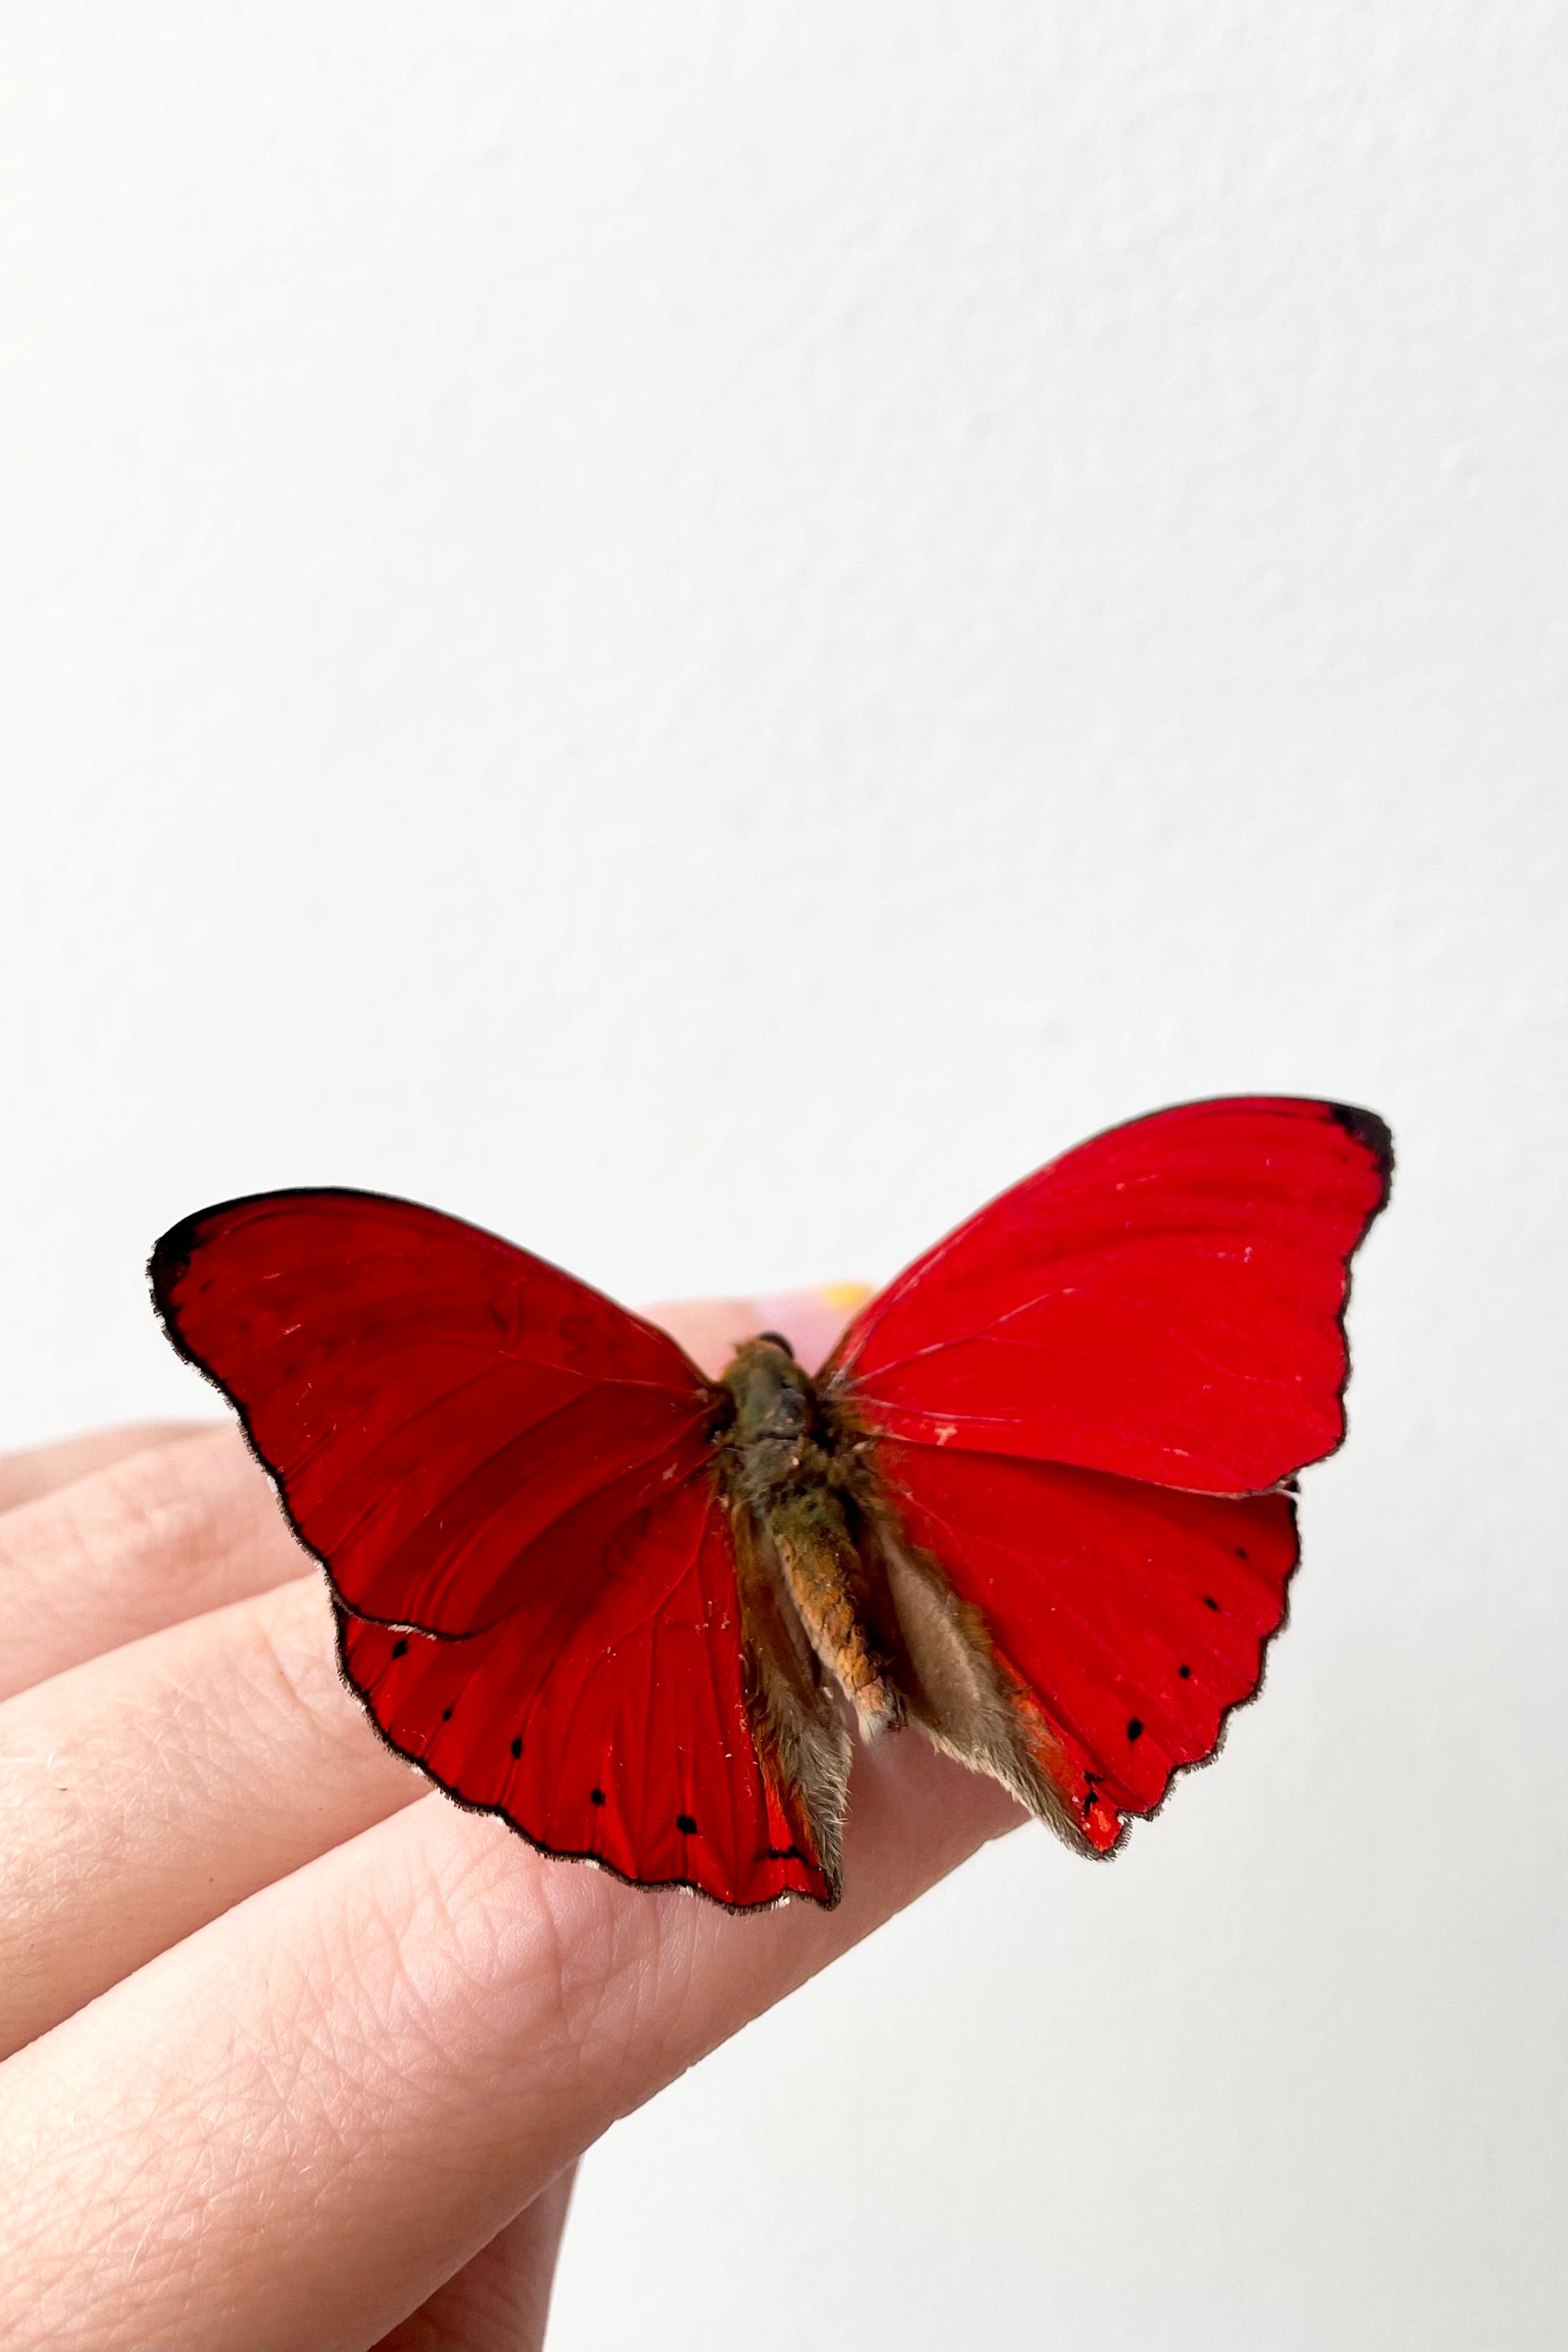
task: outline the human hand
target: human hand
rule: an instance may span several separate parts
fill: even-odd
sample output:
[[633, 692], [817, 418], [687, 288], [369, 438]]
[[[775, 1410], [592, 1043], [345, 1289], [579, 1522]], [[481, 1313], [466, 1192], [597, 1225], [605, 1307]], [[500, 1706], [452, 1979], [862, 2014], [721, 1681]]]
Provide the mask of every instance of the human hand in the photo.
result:
[[[463, 1812], [379, 1744], [335, 1673], [330, 1604], [234, 1429], [163, 1424], [109, 1432], [0, 1460], [0, 1566], [9, 1597], [0, 1668], [0, 2344], [22, 2347], [537, 2346], [576, 2158], [603, 2131], [1021, 1817], [1003, 1791], [908, 1736], [858, 1752], [847, 1827], [845, 1902], [732, 1917], [685, 1893], [636, 1891], [587, 1866], [543, 1859], [497, 1821]], [[813, 1296], [653, 1310], [708, 1370], [762, 1320], [815, 1361], [834, 1336], [821, 1300]]]

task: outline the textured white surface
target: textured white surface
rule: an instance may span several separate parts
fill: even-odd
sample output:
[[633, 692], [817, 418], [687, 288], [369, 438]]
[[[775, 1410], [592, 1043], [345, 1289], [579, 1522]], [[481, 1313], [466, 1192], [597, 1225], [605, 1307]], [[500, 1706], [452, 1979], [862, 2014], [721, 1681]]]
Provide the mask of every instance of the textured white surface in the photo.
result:
[[1018, 1837], [617, 2132], [588, 2165], [563, 2269], [562, 2347], [1025, 2344], [1529, 2352], [1563, 2342], [1563, 1074], [1568, 44], [1561, 5], [1338, 0], [721, 5], [19, 5], [0, 28], [4, 1207], [3, 1440], [203, 1400], [153, 1330], [139, 1270], [150, 1237], [199, 1202], [277, 1182], [338, 1180], [416, 1194], [498, 1226], [631, 1298], [889, 1271], [988, 1193], [1084, 1132], [1160, 1102], [1235, 1087], [1334, 1092], [1393, 1118], [1402, 1174], [1358, 1283], [1352, 1446], [1306, 1487], [1307, 1565], [1265, 1703], [1110, 1872]]

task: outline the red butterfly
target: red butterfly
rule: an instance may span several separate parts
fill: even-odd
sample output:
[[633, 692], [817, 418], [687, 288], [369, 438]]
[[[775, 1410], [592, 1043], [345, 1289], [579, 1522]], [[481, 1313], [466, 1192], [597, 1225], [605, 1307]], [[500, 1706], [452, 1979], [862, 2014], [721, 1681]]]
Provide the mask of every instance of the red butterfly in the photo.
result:
[[1177, 1769], [1212, 1756], [1230, 1709], [1255, 1694], [1299, 1552], [1290, 1475], [1342, 1442], [1348, 1261], [1387, 1198], [1393, 1155], [1387, 1128], [1371, 1113], [1321, 1101], [1248, 1097], [1174, 1108], [1101, 1135], [1024, 1181], [931, 1249], [860, 1310], [815, 1378], [773, 1334], [747, 1341], [713, 1384], [666, 1333], [526, 1252], [429, 1209], [353, 1191], [281, 1191], [212, 1207], [173, 1228], [153, 1255], [153, 1292], [173, 1343], [230, 1398], [299, 1537], [325, 1568], [337, 1605], [342, 1670], [389, 1743], [466, 1805], [496, 1812], [546, 1853], [594, 1860], [638, 1885], [681, 1885], [740, 1910], [798, 1895], [835, 1904], [850, 1746], [835, 1684], [870, 1735], [912, 1719], [938, 1746], [998, 1780], [1079, 1852], [1109, 1854], [1132, 1816], [1154, 1811]]

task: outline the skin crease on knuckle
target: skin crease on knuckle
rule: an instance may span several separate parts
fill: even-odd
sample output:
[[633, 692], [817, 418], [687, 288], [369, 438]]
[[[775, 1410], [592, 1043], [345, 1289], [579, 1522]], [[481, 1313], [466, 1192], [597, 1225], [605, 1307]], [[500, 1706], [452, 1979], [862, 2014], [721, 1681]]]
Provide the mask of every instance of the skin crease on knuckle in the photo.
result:
[[208, 1433], [222, 1424], [213, 1422], [130, 1423], [58, 1441], [19, 1452], [0, 1454], [0, 1514], [81, 1479], [124, 1457]]
[[415, 2313], [383, 2336], [374, 2352], [456, 2352], [477, 2346], [538, 2347], [543, 2343], [554, 2263], [574, 2180], [570, 2167]]
[[1, 1697], [110, 1648], [194, 1614], [298, 1576], [301, 1559], [266, 1486], [235, 1432], [223, 1430], [132, 1457], [0, 1517], [0, 1572], [13, 1593], [16, 1632], [0, 1665]]

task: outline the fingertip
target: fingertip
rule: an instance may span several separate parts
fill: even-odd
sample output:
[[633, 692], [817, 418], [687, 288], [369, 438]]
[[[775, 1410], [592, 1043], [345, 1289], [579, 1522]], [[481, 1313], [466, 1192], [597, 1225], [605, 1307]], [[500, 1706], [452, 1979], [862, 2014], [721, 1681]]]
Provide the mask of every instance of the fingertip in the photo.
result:
[[856, 1283], [832, 1283], [780, 1293], [690, 1302], [665, 1303], [644, 1310], [648, 1318], [671, 1333], [704, 1372], [714, 1378], [721, 1372], [738, 1345], [763, 1330], [776, 1331], [788, 1339], [799, 1362], [813, 1371], [824, 1361], [850, 1315], [872, 1294], [866, 1286]]
[[776, 1294], [762, 1294], [749, 1302], [755, 1318], [754, 1328], [776, 1330], [789, 1340], [798, 1360], [813, 1371], [825, 1360], [851, 1315], [872, 1295], [868, 1286], [841, 1281]]

